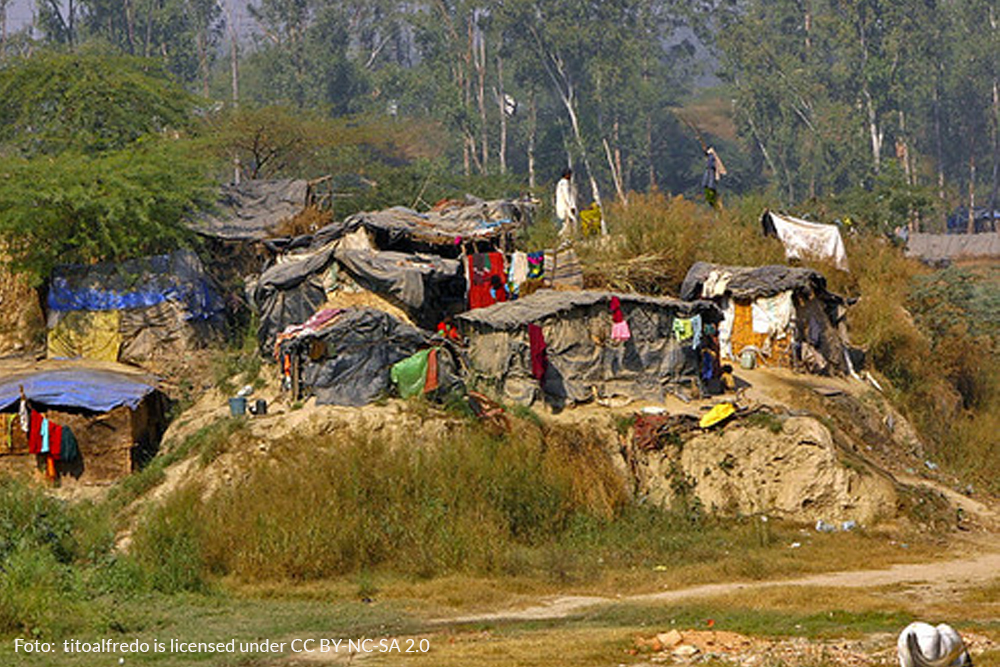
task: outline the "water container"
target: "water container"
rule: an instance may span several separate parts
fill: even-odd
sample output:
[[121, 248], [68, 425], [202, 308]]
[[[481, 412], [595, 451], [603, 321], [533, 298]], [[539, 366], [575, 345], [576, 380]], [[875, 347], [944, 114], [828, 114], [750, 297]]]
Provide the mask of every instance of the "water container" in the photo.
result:
[[267, 403], [265, 399], [257, 399], [255, 402], [254, 414], [258, 416], [265, 415], [267, 414]]
[[740, 364], [743, 369], [748, 370], [752, 370], [756, 364], [756, 354], [754, 350], [746, 348], [742, 350], [740, 357]]
[[233, 397], [228, 399], [230, 413], [232, 417], [238, 417], [246, 415], [247, 401], [246, 397]]

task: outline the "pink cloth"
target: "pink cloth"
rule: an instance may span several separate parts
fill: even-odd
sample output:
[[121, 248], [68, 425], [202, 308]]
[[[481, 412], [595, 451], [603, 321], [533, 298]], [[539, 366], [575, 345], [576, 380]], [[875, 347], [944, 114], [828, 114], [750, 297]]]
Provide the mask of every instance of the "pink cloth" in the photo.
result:
[[612, 332], [611, 336], [613, 341], [628, 341], [631, 337], [630, 330], [627, 321], [615, 322], [612, 327]]

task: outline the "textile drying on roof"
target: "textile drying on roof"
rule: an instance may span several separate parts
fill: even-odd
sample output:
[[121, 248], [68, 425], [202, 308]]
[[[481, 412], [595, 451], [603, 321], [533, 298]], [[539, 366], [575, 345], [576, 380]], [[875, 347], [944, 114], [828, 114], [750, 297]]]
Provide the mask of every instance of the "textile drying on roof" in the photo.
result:
[[380, 247], [387, 248], [401, 241], [421, 242], [433, 245], [455, 245], [457, 241], [468, 241], [492, 239], [528, 223], [530, 219], [530, 205], [524, 202], [509, 200], [484, 201], [471, 198], [465, 202], [425, 213], [419, 213], [406, 207], [395, 207], [383, 211], [358, 213], [348, 218], [343, 224], [349, 227], [358, 223], [379, 237], [384, 237], [384, 243], [379, 243]]
[[234, 241], [255, 241], [267, 238], [278, 225], [302, 211], [307, 204], [309, 193], [308, 181], [302, 180], [283, 179], [279, 180], [250, 180], [237, 184], [226, 184], [221, 186], [218, 199], [213, 208], [186, 223], [192, 230], [205, 236]]
[[[717, 322], [722, 314], [710, 301], [684, 302], [674, 299], [591, 291], [570, 292], [542, 290], [516, 300], [474, 310], [456, 316], [469, 341], [469, 360], [473, 371], [495, 386], [504, 398], [524, 405], [540, 399], [556, 407], [602, 398], [620, 397], [662, 400], [668, 388], [697, 377], [698, 361], [694, 336], [677, 336], [675, 324], [686, 323], [693, 332], [692, 320]], [[616, 328], [627, 325], [628, 336], [615, 336]]]
[[153, 379], [106, 370], [74, 368], [32, 372], [6, 378], [0, 381], [0, 409], [6, 409], [20, 400], [19, 388], [23, 386], [28, 399], [34, 403], [52, 408], [70, 408], [88, 410], [94, 412], [107, 412], [122, 405], [135, 409], [144, 398], [156, 390]]
[[843, 301], [839, 297], [826, 291], [826, 278], [816, 270], [780, 265], [770, 265], [759, 267], [738, 267], [719, 265], [703, 262], [696, 262], [689, 270], [682, 284], [679, 296], [685, 300], [712, 298], [726, 294], [739, 298], [770, 297], [789, 290], [798, 291], [810, 291], [836, 301]]
[[960, 259], [978, 257], [1000, 257], [1000, 232], [991, 232], [972, 234], [933, 234], [911, 233], [907, 242], [906, 255], [926, 260]]
[[838, 269], [848, 271], [848, 264], [846, 252], [839, 228], [835, 225], [821, 224], [765, 210], [761, 219], [765, 235], [773, 235], [780, 239], [785, 247], [786, 258], [799, 260], [811, 256], [832, 261]]

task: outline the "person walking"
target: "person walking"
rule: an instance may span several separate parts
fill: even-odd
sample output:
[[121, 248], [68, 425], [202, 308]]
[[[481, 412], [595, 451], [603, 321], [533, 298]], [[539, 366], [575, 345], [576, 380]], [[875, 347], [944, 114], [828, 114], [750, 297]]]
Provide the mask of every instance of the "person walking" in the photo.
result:
[[555, 208], [556, 216], [561, 224], [559, 234], [561, 239], [568, 240], [576, 231], [578, 211], [575, 188], [572, 182], [572, 169], [566, 168], [556, 186], [555, 199]]

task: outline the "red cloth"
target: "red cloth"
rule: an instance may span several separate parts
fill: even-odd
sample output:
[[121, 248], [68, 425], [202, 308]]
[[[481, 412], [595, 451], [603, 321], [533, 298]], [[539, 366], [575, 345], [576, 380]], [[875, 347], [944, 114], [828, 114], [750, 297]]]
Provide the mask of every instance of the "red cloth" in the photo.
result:
[[61, 454], [62, 434], [63, 427], [50, 421], [49, 428], [49, 455], [55, 459], [59, 459]]
[[493, 276], [497, 276], [503, 285], [506, 280], [504, 265], [504, 257], [502, 253], [495, 252], [486, 254], [475, 254], [468, 257], [467, 268], [469, 279], [469, 309], [489, 306], [498, 301], [506, 301], [504, 290], [500, 290], [496, 298], [491, 292]]
[[620, 323], [624, 321], [624, 317], [621, 311], [621, 306], [619, 298], [616, 296], [612, 296], [610, 300], [609, 306], [612, 316], [613, 323]]
[[547, 366], [547, 348], [541, 327], [535, 324], [528, 324], [528, 330], [532, 370], [532, 374], [540, 383], [543, 379]]
[[29, 431], [28, 435], [29, 447], [29, 452], [33, 454], [37, 454], [41, 453], [42, 441], [41, 433], [42, 415], [31, 409], [29, 416]]
[[424, 389], [424, 393], [429, 393], [439, 388], [438, 377], [438, 349], [432, 348], [428, 355], [428, 361]]

